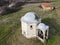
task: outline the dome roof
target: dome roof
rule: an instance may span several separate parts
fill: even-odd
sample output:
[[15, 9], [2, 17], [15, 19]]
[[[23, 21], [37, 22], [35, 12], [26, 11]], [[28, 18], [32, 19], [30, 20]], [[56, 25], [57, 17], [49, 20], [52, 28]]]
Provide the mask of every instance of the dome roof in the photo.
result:
[[38, 29], [45, 30], [46, 30], [50, 27], [44, 24], [45, 23], [41, 23], [38, 25]]
[[33, 12], [29, 12], [25, 14], [21, 19], [23, 21], [30, 23], [37, 22], [39, 20], [39, 16], [38, 16]]

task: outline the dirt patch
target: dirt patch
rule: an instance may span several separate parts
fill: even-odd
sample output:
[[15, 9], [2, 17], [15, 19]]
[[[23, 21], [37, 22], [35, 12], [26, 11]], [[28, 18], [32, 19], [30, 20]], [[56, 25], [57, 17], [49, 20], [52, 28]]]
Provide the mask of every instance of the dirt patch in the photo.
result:
[[23, 7], [28, 7], [35, 6], [39, 6], [41, 4], [39, 3], [28, 3], [22, 6]]

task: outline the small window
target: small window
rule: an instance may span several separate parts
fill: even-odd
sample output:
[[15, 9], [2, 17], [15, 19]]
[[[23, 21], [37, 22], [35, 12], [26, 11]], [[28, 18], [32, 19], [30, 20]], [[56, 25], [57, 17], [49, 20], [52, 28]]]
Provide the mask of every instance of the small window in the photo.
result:
[[33, 29], [33, 26], [31, 24], [30, 28]]
[[30, 27], [32, 28], [32, 24]]

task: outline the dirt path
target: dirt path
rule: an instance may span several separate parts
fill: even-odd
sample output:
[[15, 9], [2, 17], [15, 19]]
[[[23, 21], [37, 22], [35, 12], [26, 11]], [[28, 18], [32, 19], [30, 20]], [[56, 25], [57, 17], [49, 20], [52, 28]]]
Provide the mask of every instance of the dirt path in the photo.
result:
[[23, 7], [28, 7], [35, 6], [39, 6], [41, 4], [39, 3], [29, 3], [22, 6]]

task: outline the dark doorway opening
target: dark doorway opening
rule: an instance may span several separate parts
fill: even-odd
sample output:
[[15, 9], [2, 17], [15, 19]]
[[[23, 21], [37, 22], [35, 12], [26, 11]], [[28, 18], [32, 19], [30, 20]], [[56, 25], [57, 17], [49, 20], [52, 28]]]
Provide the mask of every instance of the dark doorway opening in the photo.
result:
[[43, 40], [43, 33], [39, 28], [38, 30], [38, 37], [42, 38]]

